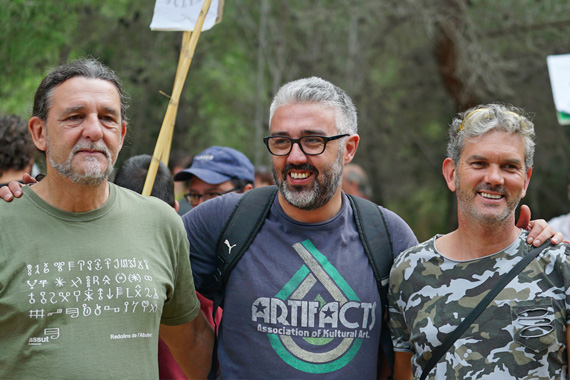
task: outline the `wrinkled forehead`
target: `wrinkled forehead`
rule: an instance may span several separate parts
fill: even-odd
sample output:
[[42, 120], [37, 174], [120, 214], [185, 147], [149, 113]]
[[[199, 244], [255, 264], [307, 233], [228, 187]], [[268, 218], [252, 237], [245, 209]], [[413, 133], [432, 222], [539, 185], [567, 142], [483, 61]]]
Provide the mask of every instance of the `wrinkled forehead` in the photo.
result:
[[50, 93], [48, 107], [48, 116], [51, 110], [56, 110], [60, 112], [77, 109], [84, 109], [93, 107], [115, 113], [121, 118], [121, 100], [119, 92], [116, 86], [111, 82], [106, 80], [77, 76], [66, 80], [53, 88]]

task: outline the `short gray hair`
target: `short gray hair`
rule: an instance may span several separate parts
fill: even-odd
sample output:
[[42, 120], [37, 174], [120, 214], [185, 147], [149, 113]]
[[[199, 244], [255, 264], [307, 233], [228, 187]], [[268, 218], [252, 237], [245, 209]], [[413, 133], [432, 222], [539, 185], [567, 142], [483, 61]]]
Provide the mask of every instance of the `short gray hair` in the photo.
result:
[[282, 86], [278, 91], [274, 98], [270, 107], [269, 125], [277, 108], [284, 106], [301, 103], [317, 103], [325, 107], [335, 109], [335, 121], [338, 134], [356, 134], [358, 130], [358, 122], [356, 109], [351, 99], [345, 91], [327, 81], [317, 77], [311, 77], [292, 81]]
[[493, 130], [498, 130], [506, 132], [510, 134], [518, 134], [523, 138], [525, 147], [525, 166], [527, 170], [533, 165], [533, 158], [536, 144], [535, 139], [534, 124], [525, 116], [523, 110], [512, 106], [507, 106], [500, 104], [488, 104], [474, 107], [458, 114], [453, 120], [449, 129], [449, 140], [447, 148], [448, 157], [450, 158], [457, 164], [466, 140], [481, 137], [485, 134]]

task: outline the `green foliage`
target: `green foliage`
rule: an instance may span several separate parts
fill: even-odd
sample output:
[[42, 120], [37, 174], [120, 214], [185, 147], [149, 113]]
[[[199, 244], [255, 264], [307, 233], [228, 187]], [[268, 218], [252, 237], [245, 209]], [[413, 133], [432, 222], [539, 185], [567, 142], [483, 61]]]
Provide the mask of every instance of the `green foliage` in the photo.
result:
[[[375, 191], [373, 199], [400, 213], [422, 239], [454, 228], [454, 198], [444, 185], [441, 173], [450, 119], [470, 101], [512, 103], [534, 113], [538, 139], [535, 169], [527, 198], [535, 217], [549, 218], [570, 208], [564, 191], [570, 166], [570, 128], [557, 125], [545, 61], [548, 54], [570, 53], [570, 3], [566, 0], [475, 0], [460, 2], [454, 0], [428, 1], [406, 0], [227, 0], [222, 22], [200, 37], [178, 108], [173, 147], [194, 154], [211, 145], [227, 145], [241, 150], [258, 164], [268, 160], [260, 138], [267, 133], [269, 103], [275, 91], [286, 81], [316, 74], [347, 90], [359, 110], [361, 140], [356, 160], [369, 174]], [[149, 29], [155, 1], [117, 0], [0, 0], [0, 112], [29, 116], [34, 91], [47, 70], [63, 61], [90, 54], [116, 70], [131, 98], [129, 136], [119, 160], [135, 154], [152, 153], [173, 87], [182, 36], [181, 32], [154, 32]]]
[[0, 26], [3, 38], [0, 39], [0, 65], [2, 69], [0, 75], [0, 104], [0, 112], [8, 112], [23, 115], [27, 115], [29, 103], [35, 89], [34, 82], [43, 77], [46, 67], [57, 65], [61, 52], [68, 43], [68, 37], [76, 27], [78, 18], [76, 8], [79, 1], [57, 2], [58, 6], [52, 1], [3, 0], [0, 4]]

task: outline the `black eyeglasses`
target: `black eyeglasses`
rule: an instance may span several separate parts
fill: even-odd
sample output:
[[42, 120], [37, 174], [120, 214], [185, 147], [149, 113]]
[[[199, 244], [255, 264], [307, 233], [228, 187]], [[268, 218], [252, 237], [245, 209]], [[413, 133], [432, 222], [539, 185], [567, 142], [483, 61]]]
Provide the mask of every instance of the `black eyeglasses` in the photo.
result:
[[297, 143], [304, 154], [309, 155], [319, 155], [323, 153], [328, 142], [334, 140], [344, 137], [349, 136], [349, 134], [342, 134], [329, 137], [313, 135], [304, 136], [298, 139], [294, 139], [284, 136], [266, 136], [263, 140], [268, 150], [272, 155], [279, 156], [287, 155], [292, 151], [293, 144]]
[[223, 192], [211, 192], [202, 194], [191, 192], [184, 194], [184, 196], [188, 203], [189, 203], [195, 206], [195, 205], [199, 204], [202, 198], [206, 201], [222, 195], [230, 193], [235, 191], [239, 192], [243, 189], [240, 187], [235, 187], [231, 189]]

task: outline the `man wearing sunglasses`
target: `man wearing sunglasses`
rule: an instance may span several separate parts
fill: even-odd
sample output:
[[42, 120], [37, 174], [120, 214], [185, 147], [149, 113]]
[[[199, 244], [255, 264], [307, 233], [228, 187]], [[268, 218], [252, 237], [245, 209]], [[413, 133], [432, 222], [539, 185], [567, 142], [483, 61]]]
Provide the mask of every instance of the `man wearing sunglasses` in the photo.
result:
[[174, 181], [186, 181], [188, 190], [184, 195], [189, 204], [195, 207], [208, 200], [231, 192], [242, 193], [253, 188], [254, 178], [254, 167], [248, 158], [242, 153], [229, 147], [211, 146], [194, 157], [192, 165], [188, 168], [178, 172], [174, 177]]

